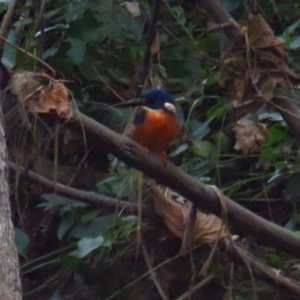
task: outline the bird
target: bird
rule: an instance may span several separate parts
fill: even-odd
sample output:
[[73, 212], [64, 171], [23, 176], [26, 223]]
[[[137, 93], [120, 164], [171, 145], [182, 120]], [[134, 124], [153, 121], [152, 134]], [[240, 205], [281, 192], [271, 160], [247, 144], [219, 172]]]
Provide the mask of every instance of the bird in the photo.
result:
[[125, 135], [142, 146], [149, 151], [158, 155], [165, 163], [167, 159], [165, 152], [179, 132], [180, 128], [179, 121], [176, 114], [175, 100], [171, 94], [164, 90], [158, 89], [148, 89], [141, 94], [139, 98], [130, 100], [124, 103], [115, 104], [116, 107], [137, 107], [132, 123], [125, 132]]
[[[175, 100], [171, 94], [164, 90], [156, 89], [149, 89], [142, 93], [139, 98], [130, 100], [123, 103], [116, 104], [115, 107], [137, 107], [134, 113], [133, 122], [125, 130], [124, 135], [130, 138], [142, 146], [147, 150], [157, 155], [161, 159], [162, 163], [166, 165], [168, 161], [168, 158], [165, 151], [170, 145], [178, 133], [180, 128], [179, 121], [176, 114]], [[137, 197], [138, 208], [137, 229], [137, 245], [141, 244], [142, 205], [143, 174], [142, 172], [138, 172]]]

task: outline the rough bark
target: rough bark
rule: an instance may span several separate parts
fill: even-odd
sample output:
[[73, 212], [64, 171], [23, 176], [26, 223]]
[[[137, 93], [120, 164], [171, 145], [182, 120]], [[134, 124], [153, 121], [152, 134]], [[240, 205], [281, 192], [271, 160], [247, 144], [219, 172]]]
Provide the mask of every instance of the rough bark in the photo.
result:
[[21, 286], [19, 272], [19, 265], [17, 253], [14, 242], [14, 232], [11, 217], [11, 212], [9, 198], [9, 189], [7, 177], [7, 165], [6, 144], [4, 130], [2, 122], [2, 111], [0, 114], [0, 246], [0, 299], [11, 300], [16, 300], [21, 299]]

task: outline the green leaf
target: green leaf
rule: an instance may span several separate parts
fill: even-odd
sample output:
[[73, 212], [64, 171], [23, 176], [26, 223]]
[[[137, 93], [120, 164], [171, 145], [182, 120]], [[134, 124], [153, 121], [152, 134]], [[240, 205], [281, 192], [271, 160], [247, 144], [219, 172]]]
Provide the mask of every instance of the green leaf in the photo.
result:
[[74, 63], [74, 64], [79, 65], [82, 61], [85, 54], [86, 48], [85, 44], [81, 39], [77, 38], [72, 38], [70, 36], [67, 40], [72, 46], [72, 47], [67, 53], [67, 55], [71, 58]]
[[270, 252], [265, 254], [265, 258], [268, 264], [270, 264], [272, 267], [277, 268], [282, 268], [284, 264], [284, 261], [280, 256], [273, 252]]
[[226, 11], [230, 12], [238, 8], [239, 6], [242, 2], [242, 0], [222, 0], [222, 5], [225, 9]]
[[215, 149], [214, 146], [211, 142], [205, 141], [201, 141], [195, 140], [197, 141], [194, 141], [192, 146], [191, 147], [192, 150], [195, 155], [202, 157], [206, 159], [212, 158], [215, 153]]
[[185, 151], [189, 148], [189, 145], [186, 143], [185, 143], [181, 145], [175, 150], [169, 154], [170, 157], [174, 157], [180, 154]]
[[94, 250], [101, 246], [104, 242], [104, 238], [101, 236], [99, 236], [95, 238], [84, 238], [78, 242], [77, 250], [74, 251], [70, 254], [72, 255], [79, 258], [83, 258], [84, 257]]
[[286, 32], [289, 34], [293, 34], [295, 31], [300, 25], [300, 19], [298, 20], [291, 25], [286, 29]]
[[53, 295], [48, 299], [51, 300], [62, 300], [62, 298], [61, 298], [58, 290], [56, 290]]
[[231, 146], [231, 142], [228, 136], [222, 132], [217, 132], [213, 135], [213, 139], [217, 148], [218, 148], [220, 152], [226, 152], [230, 151]]
[[[15, 64], [16, 60], [16, 56], [17, 50], [12, 46], [6, 43], [4, 45], [2, 60], [3, 64], [8, 67], [13, 67]], [[7, 39], [13, 44], [15, 44], [17, 40], [16, 36], [15, 35], [14, 30], [10, 30]]]
[[57, 235], [59, 240], [60, 240], [64, 237], [67, 232], [75, 223], [75, 216], [71, 215], [66, 215], [68, 216], [64, 216], [62, 222], [60, 224]]
[[86, 223], [90, 222], [95, 219], [100, 212], [102, 210], [92, 210], [90, 211], [89, 211], [83, 215], [82, 216], [80, 219], [80, 221], [82, 224], [86, 224]]
[[273, 146], [282, 140], [286, 137], [287, 137], [286, 129], [279, 123], [276, 123], [276, 124], [269, 128], [268, 133], [266, 136], [266, 138], [262, 145], [263, 150], [264, 149], [267, 149]]
[[66, 256], [61, 256], [59, 259], [61, 262], [63, 264], [68, 268], [73, 271], [77, 271], [80, 265], [80, 260], [77, 258], [73, 256], [69, 255], [64, 255]]
[[4, 13], [7, 9], [8, 7], [8, 3], [10, 2], [5, 1], [1, 1], [0, 4], [0, 14]]
[[63, 212], [67, 212], [72, 210], [75, 208], [82, 208], [87, 206], [86, 204], [72, 199], [55, 194], [42, 194], [41, 197], [42, 198], [47, 201], [45, 202], [47, 203], [42, 203], [36, 206], [39, 207], [44, 207], [46, 211], [47, 210], [55, 208], [59, 208]]
[[287, 189], [289, 193], [293, 198], [297, 198], [297, 200], [300, 200], [300, 174], [295, 174], [289, 178], [287, 185]]
[[289, 49], [290, 49], [294, 50], [299, 48], [300, 46], [300, 36], [297, 36], [289, 45]]
[[42, 58], [44, 60], [49, 57], [55, 56], [56, 52], [57, 54], [58, 48], [50, 48], [48, 49], [43, 53]]
[[13, 24], [15, 25], [13, 26], [19, 27], [33, 23], [33, 19], [31, 18], [21, 18]]
[[216, 117], [220, 117], [224, 115], [226, 109], [224, 105], [225, 104], [218, 104], [209, 109], [206, 113], [206, 117], [209, 118]]
[[69, 23], [74, 21], [82, 17], [87, 9], [88, 9], [88, 5], [89, 1], [88, 1], [82, 0], [84, 1], [67, 1], [69, 2], [67, 6], [66, 7], [66, 22]]
[[126, 22], [129, 17], [129, 15], [124, 6], [120, 6], [119, 4], [115, 4], [115, 1], [111, 0], [102, 0], [100, 6], [98, 1], [90, 1], [90, 7], [92, 10], [96, 10], [95, 17], [101, 24], [101, 28], [108, 38], [114, 39], [118, 39], [121, 35]]
[[226, 193], [226, 195], [230, 195], [229, 196], [239, 191], [243, 186], [243, 181], [238, 181], [236, 182], [230, 186], [229, 186], [222, 190]]
[[212, 121], [214, 119], [213, 117], [209, 119], [206, 122], [202, 123], [194, 119], [190, 120], [189, 125], [194, 137], [199, 140], [201, 140], [210, 132], [210, 128], [209, 125]]
[[22, 253], [26, 248], [28, 245], [30, 240], [29, 239], [27, 235], [22, 229], [16, 227], [14, 228], [15, 236], [15, 243], [18, 253]]
[[72, 236], [81, 239], [85, 237], [95, 238], [96, 237], [100, 235], [102, 235], [110, 229], [111, 229], [113, 225], [114, 215], [108, 215], [96, 218], [93, 220], [88, 224], [80, 224], [74, 227], [71, 233]]
[[104, 194], [110, 196], [116, 195], [118, 193], [122, 179], [118, 176], [112, 176], [102, 180], [96, 184], [98, 189], [98, 192], [102, 194]]

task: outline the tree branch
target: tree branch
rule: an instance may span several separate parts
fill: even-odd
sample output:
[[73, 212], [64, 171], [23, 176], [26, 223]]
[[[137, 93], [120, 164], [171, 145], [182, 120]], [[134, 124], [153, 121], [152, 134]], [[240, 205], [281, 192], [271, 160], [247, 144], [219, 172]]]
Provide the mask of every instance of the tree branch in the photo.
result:
[[[96, 194], [92, 192], [88, 192], [66, 186], [62, 184], [53, 182], [42, 176], [32, 171], [25, 171], [25, 168], [18, 166], [12, 162], [8, 162], [9, 168], [16, 173], [21, 172], [31, 181], [39, 183], [46, 189], [51, 191], [55, 190], [60, 194], [73, 198], [96, 207], [101, 207], [105, 206], [109, 208], [116, 208], [126, 214], [137, 214], [137, 205]], [[281, 287], [288, 291], [300, 296], [300, 286], [291, 280], [276, 273], [276, 271], [257, 259], [240, 246], [231, 240], [227, 243], [225, 239], [220, 245], [222, 251], [226, 253], [230, 259], [245, 268], [245, 263], [253, 268], [253, 273], [259, 278], [277, 287]], [[152, 219], [156, 219], [159, 217], [154, 210], [143, 205], [143, 216]]]
[[279, 271], [272, 268], [267, 265], [252, 255], [236, 243], [232, 241], [228, 242], [230, 243], [226, 243], [221, 246], [231, 261], [233, 261], [238, 264], [245, 267], [245, 264], [250, 268], [256, 276], [262, 280], [268, 282], [266, 283], [271, 284], [275, 287], [283, 289], [287, 291], [291, 292], [299, 297], [300, 295], [300, 288], [299, 284], [293, 280], [283, 276], [279, 274]]
[[238, 37], [240, 32], [241, 32], [241, 27], [223, 7], [219, 2], [218, 0], [200, 0], [198, 1], [200, 5], [200, 6], [206, 10], [209, 14], [211, 14], [215, 22], [220, 25], [224, 28], [224, 32], [231, 38], [235, 38], [234, 39]]
[[[17, 173], [25, 174], [27, 178], [42, 185], [45, 188], [50, 191], [56, 190], [57, 193], [79, 200], [82, 202], [89, 204], [95, 207], [101, 207], [105, 206], [109, 208], [116, 208], [123, 213], [128, 214], [132, 214], [136, 215], [138, 210], [138, 205], [127, 202], [100, 195], [93, 192], [87, 192], [58, 183], [56, 183], [32, 171], [27, 170], [23, 167], [19, 166], [12, 162], [8, 162], [8, 167], [12, 170]], [[153, 219], [158, 217], [154, 210], [149, 208], [145, 206], [142, 206], [142, 210], [143, 216]]]
[[[282, 250], [295, 256], [300, 257], [300, 237], [294, 233], [270, 222], [256, 215], [225, 196], [220, 200], [214, 189], [197, 181], [170, 163], [166, 165], [155, 155], [144, 150], [141, 146], [130, 139], [116, 133], [87, 116], [77, 111], [73, 110], [74, 120], [78, 127], [83, 126], [84, 129], [98, 139], [102, 150], [111, 153], [118, 158], [130, 166], [135, 168], [143, 172], [147, 175], [155, 179], [159, 183], [167, 186], [180, 194], [188, 200], [194, 203], [200, 208], [217, 216], [222, 217], [222, 206], [226, 208], [229, 225], [233, 226], [236, 231], [245, 235], [250, 235], [255, 237], [262, 244]], [[219, 201], [222, 200], [222, 205]]]

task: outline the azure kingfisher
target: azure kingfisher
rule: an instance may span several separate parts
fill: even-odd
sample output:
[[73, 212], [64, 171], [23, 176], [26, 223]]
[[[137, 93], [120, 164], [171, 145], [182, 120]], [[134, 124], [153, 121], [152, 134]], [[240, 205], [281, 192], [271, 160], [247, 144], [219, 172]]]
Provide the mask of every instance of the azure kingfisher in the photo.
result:
[[169, 93], [163, 90], [155, 89], [149, 89], [142, 93], [139, 98], [131, 100], [125, 103], [114, 105], [118, 107], [138, 107], [133, 119], [133, 123], [124, 134], [150, 151], [160, 156], [164, 162], [167, 160], [166, 155], [164, 151], [168, 148], [172, 141], [178, 133], [180, 128], [178, 119], [176, 113], [175, 100]]

